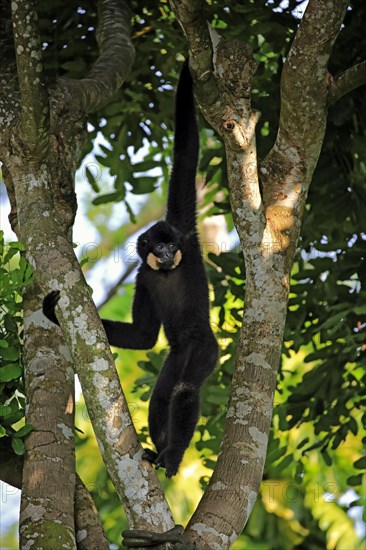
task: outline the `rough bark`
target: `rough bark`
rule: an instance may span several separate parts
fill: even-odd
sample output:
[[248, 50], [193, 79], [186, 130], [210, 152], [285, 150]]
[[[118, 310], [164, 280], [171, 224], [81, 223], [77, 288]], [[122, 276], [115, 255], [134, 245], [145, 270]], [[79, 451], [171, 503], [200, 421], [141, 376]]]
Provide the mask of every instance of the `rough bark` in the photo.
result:
[[196, 97], [203, 114], [223, 139], [226, 151], [230, 197], [234, 221], [241, 241], [246, 268], [245, 311], [237, 350], [236, 363], [222, 443], [215, 470], [199, 505], [187, 527], [186, 534], [200, 548], [223, 550], [230, 547], [245, 525], [256, 499], [263, 472], [273, 407], [273, 401], [286, 317], [290, 274], [302, 220], [307, 193], [323, 142], [329, 101], [365, 81], [360, 76], [363, 66], [346, 75], [353, 83], [342, 85], [341, 78], [334, 84], [330, 98], [331, 77], [327, 69], [328, 60], [347, 8], [348, 0], [334, 0], [326, 3], [319, 0], [310, 0], [285, 63], [281, 85], [281, 108], [278, 134], [274, 147], [259, 166], [256, 159], [255, 126], [259, 116], [251, 107], [250, 98], [252, 77], [255, 67], [249, 48], [237, 41], [226, 42], [204, 22], [203, 2], [196, 0], [170, 1], [189, 43], [190, 63], [195, 79]]
[[329, 103], [330, 105], [334, 103], [346, 94], [362, 85], [366, 84], [366, 61], [362, 61], [338, 75], [332, 79], [330, 87], [329, 96]]
[[76, 548], [74, 532], [75, 457], [74, 452], [74, 375], [69, 354], [61, 334], [54, 334], [52, 341], [47, 336], [48, 329], [39, 310], [39, 289], [36, 284], [29, 286], [24, 295], [24, 341], [25, 387], [27, 399], [26, 421], [33, 425], [34, 429], [26, 439], [26, 459], [24, 464], [23, 473], [20, 519], [20, 535], [21, 549], [26, 547], [31, 539], [37, 548], [49, 549], [58, 547], [61, 541], [65, 548]]
[[134, 58], [134, 50], [130, 37], [130, 10], [127, 2], [119, 0], [101, 0], [98, 2], [99, 22], [97, 33], [97, 40], [99, 48], [99, 57], [86, 77], [78, 81], [67, 79], [63, 79], [58, 82], [57, 92], [61, 94], [69, 107], [89, 113], [95, 111], [110, 100], [123, 83], [128, 73]]
[[[89, 492], [79, 477], [76, 474], [75, 487], [75, 526], [77, 545], [77, 550], [89, 550], [93, 548], [98, 548], [98, 550], [108, 550], [109, 544], [102, 527], [99, 516]], [[15, 454], [7, 438], [0, 439], [0, 471], [1, 480], [10, 485], [18, 489], [22, 489], [23, 457]]]
[[75, 531], [77, 546], [78, 550], [91, 550], [96, 547], [99, 550], [109, 550], [109, 543], [104, 532], [98, 513], [92, 498], [87, 488], [77, 475], [75, 485]]

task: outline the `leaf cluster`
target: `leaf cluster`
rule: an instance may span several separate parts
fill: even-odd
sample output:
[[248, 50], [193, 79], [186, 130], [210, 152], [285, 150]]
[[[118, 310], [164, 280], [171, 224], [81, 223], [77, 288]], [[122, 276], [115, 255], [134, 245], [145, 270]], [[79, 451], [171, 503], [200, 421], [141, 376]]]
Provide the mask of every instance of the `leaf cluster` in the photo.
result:
[[[23, 419], [25, 401], [23, 380], [22, 343], [22, 290], [24, 286], [30, 284], [32, 280], [32, 271], [23, 254], [24, 246], [19, 242], [4, 243], [4, 234], [0, 230], [0, 279], [1, 283], [0, 302], [0, 356], [1, 360], [0, 369], [0, 437], [11, 437], [13, 450], [18, 454], [24, 454], [24, 445], [22, 439], [32, 430], [32, 425], [26, 425], [18, 429], [14, 426]], [[18, 255], [18, 266], [13, 266]]]

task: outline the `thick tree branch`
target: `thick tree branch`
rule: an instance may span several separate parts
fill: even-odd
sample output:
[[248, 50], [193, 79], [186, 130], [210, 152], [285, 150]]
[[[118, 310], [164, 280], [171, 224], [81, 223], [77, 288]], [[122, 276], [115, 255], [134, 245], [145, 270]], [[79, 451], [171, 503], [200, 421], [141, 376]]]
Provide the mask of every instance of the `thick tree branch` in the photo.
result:
[[334, 78], [331, 83], [329, 91], [329, 97], [328, 104], [330, 105], [335, 103], [339, 99], [356, 88], [366, 84], [366, 59], [348, 69]]
[[170, 0], [171, 7], [187, 38], [191, 60], [191, 66], [197, 74], [197, 78], [204, 81], [206, 78], [206, 73], [213, 70], [212, 57], [212, 44], [208, 28], [207, 21], [204, 15], [204, 3], [200, 0]]
[[18, 78], [21, 102], [21, 127], [23, 135], [29, 148], [45, 152], [48, 144], [47, 135], [49, 114], [47, 93], [41, 78], [43, 68], [41, 54], [41, 43], [38, 26], [37, 4], [36, 0], [20, 0], [12, 3], [12, 16]]
[[[98, 550], [108, 550], [109, 544], [107, 540], [96, 508], [89, 492], [77, 474], [76, 476], [75, 491], [75, 524], [76, 536], [78, 540], [77, 545], [78, 550], [90, 550], [90, 548], [98, 548]], [[16, 455], [11, 446], [9, 438], [4, 437], [0, 439], [0, 479], [4, 482], [18, 489], [22, 489], [23, 456]]]
[[18, 88], [17, 81], [16, 66], [14, 54], [13, 35], [12, 28], [10, 2], [6, 0], [0, 0], [0, 49], [1, 53], [0, 60], [0, 72], [1, 76], [0, 97], [0, 146], [6, 142], [6, 133], [14, 122], [15, 116], [19, 109], [19, 94], [14, 91]]
[[[287, 58], [281, 84], [281, 115], [278, 136], [274, 147], [261, 166], [262, 194], [259, 190], [255, 140], [255, 127], [259, 116], [251, 108], [251, 84], [255, 67], [248, 47], [239, 42], [225, 42], [211, 29], [213, 71], [208, 75], [215, 80], [220, 95], [208, 101], [198, 74], [195, 80], [197, 98], [204, 116], [224, 139], [226, 151], [230, 197], [234, 221], [238, 231], [244, 253], [246, 270], [245, 313], [239, 340], [230, 401], [221, 448], [214, 473], [199, 505], [187, 527], [186, 534], [200, 548], [229, 548], [246, 523], [257, 496], [263, 470], [273, 407], [273, 400], [286, 316], [291, 268], [302, 221], [307, 189], [321, 149], [326, 123], [329, 85], [328, 60], [348, 4], [347, 0], [311, 0]], [[179, 2], [170, 1], [190, 43], [190, 65], [195, 71], [197, 64], [194, 41], [200, 28], [192, 14], [199, 4], [196, 0]], [[188, 24], [196, 31], [189, 33]], [[214, 516], [211, 510], [221, 510]]]
[[[48, 546], [57, 545], [58, 536], [62, 536], [65, 549], [76, 549], [74, 526], [75, 465], [74, 432], [74, 375], [70, 355], [64, 345], [63, 336], [55, 331], [49, 335], [39, 310], [39, 296], [41, 291], [36, 282], [26, 287], [23, 294], [24, 348], [23, 352], [24, 364], [25, 395], [27, 399], [25, 415], [27, 422], [34, 427], [25, 440], [26, 451], [23, 468], [20, 523], [20, 548], [26, 547], [30, 539], [34, 540], [37, 547], [45, 547], [47, 540]], [[21, 216], [18, 217], [20, 238], [23, 238]], [[35, 479], [47, 479], [47, 484], [35, 483]], [[38, 513], [36, 518], [32, 511], [38, 507]]]
[[58, 89], [62, 92], [67, 91], [67, 102], [78, 106], [82, 111], [93, 112], [107, 102], [118, 90], [127, 76], [134, 59], [134, 48], [130, 36], [130, 22], [131, 14], [127, 2], [123, 0], [99, 0], [98, 4], [99, 12], [99, 21], [97, 33], [97, 39], [100, 52], [97, 60], [88, 75], [79, 81], [66, 79], [61, 79], [58, 84]]
[[[121, 387], [103, 327], [84, 280], [72, 247], [60, 230], [55, 211], [49, 204], [49, 174], [45, 171], [39, 172], [30, 159], [23, 160], [24, 173], [20, 172], [18, 160], [9, 158], [7, 164], [14, 180], [21, 237], [26, 247], [27, 255], [44, 295], [48, 291], [56, 288], [62, 291], [58, 316], [80, 380], [87, 407], [101, 452], [112, 481], [121, 500], [124, 504], [131, 527], [155, 531], [170, 529], [173, 525], [170, 512], [152, 466], [142, 461], [142, 452]], [[54, 326], [44, 321], [46, 331], [55, 331]], [[32, 196], [32, 208], [29, 207], [30, 188]]]
[[309, 184], [322, 142], [319, 138], [324, 135], [326, 123], [327, 112], [326, 108], [329, 86], [329, 75], [327, 66], [332, 49], [348, 6], [348, 0], [331, 0], [327, 2], [320, 0], [310, 0], [291, 47], [283, 69], [281, 84], [281, 105], [279, 131], [274, 149], [279, 154], [287, 148], [291, 136], [292, 152], [292, 160], [296, 163], [302, 162], [310, 171], [307, 178], [307, 185]]
[[76, 475], [75, 488], [75, 531], [78, 550], [89, 550], [93, 548], [100, 550], [108, 550], [110, 546], [106, 536], [95, 505], [90, 493], [78, 475]]
[[[16, 208], [21, 238], [26, 248], [26, 253], [40, 288], [35, 317], [47, 334], [46, 339], [52, 339], [56, 328], [46, 323], [39, 310], [41, 298], [47, 291], [56, 288], [63, 290], [61, 324], [80, 379], [89, 413], [106, 466], [120, 499], [124, 503], [131, 527], [155, 531], [170, 529], [174, 525], [169, 508], [152, 466], [141, 460], [142, 452], [120, 384], [106, 336], [84, 280], [69, 239], [68, 229], [74, 213], [69, 199], [72, 194], [74, 170], [84, 135], [85, 117], [81, 110], [95, 109], [115, 93], [129, 69], [133, 56], [129, 36], [129, 14], [125, 2], [117, 0], [100, 0], [101, 22], [99, 33], [101, 54], [89, 77], [80, 82], [63, 80], [52, 96], [51, 117], [51, 130], [38, 115], [43, 100], [36, 95], [41, 92], [39, 79], [27, 78], [26, 70], [31, 68], [32, 59], [40, 59], [41, 45], [35, 39], [30, 48], [16, 41], [15, 46], [23, 56], [20, 61], [19, 71], [25, 96], [26, 115], [30, 118], [31, 130], [20, 135], [15, 124], [8, 133], [0, 154], [15, 188]], [[17, 41], [26, 10], [21, 0], [23, 19], [18, 15], [19, 3], [13, 2], [14, 15], [18, 18], [14, 35]], [[37, 132], [45, 132], [48, 148], [36, 149]], [[36, 19], [32, 16], [32, 36], [37, 34]], [[64, 352], [68, 347], [60, 346], [57, 350]], [[40, 483], [39, 491], [46, 489]], [[27, 488], [23, 485], [23, 493], [27, 493]], [[30, 314], [30, 324], [35, 321]], [[64, 470], [72, 472], [72, 466]], [[32, 508], [24, 507], [26, 513]]]
[[[214, 50], [217, 46], [210, 33], [208, 23], [204, 16], [204, 2], [201, 0], [170, 0], [170, 5], [174, 13], [186, 36], [188, 42], [190, 61], [190, 66], [193, 72], [194, 80], [197, 85], [196, 89], [196, 93], [200, 102], [204, 105], [212, 106], [219, 101], [219, 90], [214, 75]], [[217, 34], [218, 40], [221, 38]]]
[[[234, 162], [237, 170], [228, 172], [231, 176], [231, 201], [234, 217], [239, 233], [245, 228], [252, 232], [260, 228], [263, 232], [263, 221], [257, 169], [255, 138], [255, 127], [260, 114], [251, 108], [251, 89], [252, 81], [257, 65], [253, 58], [252, 51], [245, 43], [238, 41], [225, 41], [204, 19], [204, 5], [202, 0], [185, 0], [181, 2], [170, 0], [171, 6], [187, 37], [190, 55], [190, 67], [193, 71], [196, 96], [202, 113], [223, 139], [228, 157], [228, 162]], [[235, 156], [240, 155], [240, 162]]]

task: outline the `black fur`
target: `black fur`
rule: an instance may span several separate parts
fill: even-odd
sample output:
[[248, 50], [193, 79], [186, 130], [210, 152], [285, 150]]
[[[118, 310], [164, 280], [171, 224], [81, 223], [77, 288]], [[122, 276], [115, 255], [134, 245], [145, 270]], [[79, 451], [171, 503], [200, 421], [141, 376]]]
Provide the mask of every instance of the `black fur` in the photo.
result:
[[[195, 176], [197, 167], [199, 144], [191, 77], [187, 61], [182, 69], [176, 97], [174, 163], [170, 180], [166, 220], [158, 222], [138, 238], [137, 249], [142, 261], [138, 271], [133, 306], [133, 323], [102, 320], [109, 342], [113, 346], [132, 349], [151, 349], [156, 341], [162, 323], [171, 349], [154, 388], [149, 407], [149, 431], [158, 452], [146, 450], [145, 457], [156, 465], [166, 467], [166, 475], [170, 477], [176, 474], [184, 453], [192, 438], [199, 415], [200, 405], [200, 387], [216, 365], [218, 349], [216, 340], [209, 324], [209, 309], [208, 286], [196, 228], [196, 197]], [[43, 305], [43, 312], [49, 319], [58, 324], [54, 310], [60, 295], [57, 291], [46, 296]]]

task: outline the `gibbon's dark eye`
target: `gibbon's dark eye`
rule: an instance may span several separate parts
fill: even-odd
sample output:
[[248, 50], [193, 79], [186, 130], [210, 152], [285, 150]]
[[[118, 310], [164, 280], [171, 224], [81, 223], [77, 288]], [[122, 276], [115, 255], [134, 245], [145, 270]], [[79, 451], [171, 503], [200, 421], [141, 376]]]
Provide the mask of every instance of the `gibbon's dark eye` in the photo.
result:
[[160, 252], [161, 251], [163, 250], [163, 246], [164, 245], [160, 244], [156, 246], [156, 250]]
[[169, 246], [169, 247], [172, 251], [175, 247], [175, 246], [172, 242]]

